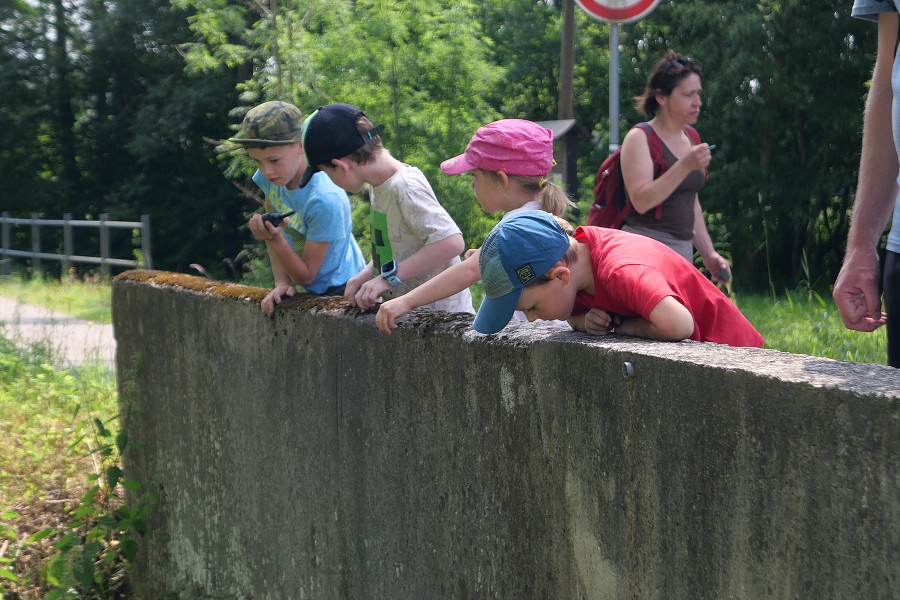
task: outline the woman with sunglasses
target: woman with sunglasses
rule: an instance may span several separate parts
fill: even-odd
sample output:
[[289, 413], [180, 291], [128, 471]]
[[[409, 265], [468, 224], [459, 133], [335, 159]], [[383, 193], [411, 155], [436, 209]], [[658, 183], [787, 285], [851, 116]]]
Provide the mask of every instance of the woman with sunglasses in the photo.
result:
[[[730, 279], [730, 265], [714, 248], [705, 223], [698, 195], [707, 178], [706, 170], [711, 160], [711, 147], [701, 142], [692, 127], [697, 122], [702, 104], [702, 71], [697, 63], [670, 50], [655, 66], [647, 80], [643, 94], [635, 98], [637, 110], [650, 119], [647, 123], [652, 131], [636, 127], [630, 130], [623, 141], [621, 153], [621, 170], [627, 196], [633, 206], [621, 229], [656, 239], [675, 250], [693, 264], [694, 247], [698, 250], [715, 283]], [[663, 165], [655, 164], [647, 137], [655, 134], [661, 140]]]

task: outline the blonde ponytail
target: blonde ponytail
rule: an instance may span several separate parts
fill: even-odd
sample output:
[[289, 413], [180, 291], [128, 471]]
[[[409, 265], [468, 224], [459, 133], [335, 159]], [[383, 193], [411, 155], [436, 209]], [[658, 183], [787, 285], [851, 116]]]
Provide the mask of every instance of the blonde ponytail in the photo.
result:
[[527, 191], [531, 192], [538, 196], [541, 203], [541, 209], [549, 213], [559, 217], [564, 216], [566, 209], [571, 207], [575, 208], [575, 204], [563, 189], [545, 177], [509, 175], [509, 178], [517, 183]]

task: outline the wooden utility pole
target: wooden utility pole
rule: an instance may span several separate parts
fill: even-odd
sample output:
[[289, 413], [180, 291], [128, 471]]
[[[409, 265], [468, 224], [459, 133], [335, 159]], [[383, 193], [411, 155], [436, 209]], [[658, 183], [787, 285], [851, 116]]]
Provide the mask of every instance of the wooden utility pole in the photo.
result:
[[563, 0], [563, 22], [561, 51], [558, 111], [558, 119], [562, 120], [573, 118], [574, 111], [573, 106], [574, 41], [575, 26], [574, 22], [575, 14], [575, 0]]
[[[558, 120], [573, 120], [574, 112], [573, 86], [574, 72], [575, 28], [575, 0], [563, 0], [563, 22], [560, 58], [558, 113]], [[564, 161], [562, 168], [566, 185], [566, 190], [573, 199], [577, 199], [578, 195], [577, 176], [577, 127], [571, 127], [563, 137], [562, 141]]]

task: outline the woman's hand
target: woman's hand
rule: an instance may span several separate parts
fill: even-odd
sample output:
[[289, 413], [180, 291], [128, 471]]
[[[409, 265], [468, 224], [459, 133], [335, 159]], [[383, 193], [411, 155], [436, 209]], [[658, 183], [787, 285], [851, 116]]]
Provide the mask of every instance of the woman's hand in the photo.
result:
[[727, 283], [731, 278], [731, 268], [729, 262], [717, 252], [714, 251], [707, 256], [702, 257], [704, 265], [709, 272], [711, 276], [713, 283]]
[[711, 160], [711, 152], [707, 143], [701, 143], [691, 147], [690, 151], [679, 159], [692, 171], [697, 170], [706, 170]]

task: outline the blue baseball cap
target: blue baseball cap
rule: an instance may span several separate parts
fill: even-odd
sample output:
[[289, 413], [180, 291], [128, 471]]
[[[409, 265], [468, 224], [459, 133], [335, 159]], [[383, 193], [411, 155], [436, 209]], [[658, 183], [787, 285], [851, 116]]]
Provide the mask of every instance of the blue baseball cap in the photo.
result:
[[518, 213], [499, 222], [487, 237], [480, 250], [479, 263], [485, 296], [472, 325], [476, 331], [486, 334], [496, 333], [508, 324], [516, 309], [524, 287], [535, 281], [544, 274], [564, 256], [569, 246], [569, 238], [553, 215], [538, 209]]
[[308, 166], [299, 183], [300, 188], [305, 187], [315, 173], [319, 171], [318, 165], [329, 164], [333, 160], [347, 156], [380, 134], [384, 129], [384, 125], [378, 125], [366, 132], [360, 133], [357, 126], [358, 117], [365, 116], [363, 111], [351, 104], [331, 104], [320, 107], [305, 120], [302, 127], [302, 142]]

